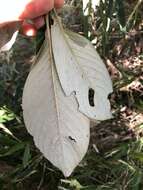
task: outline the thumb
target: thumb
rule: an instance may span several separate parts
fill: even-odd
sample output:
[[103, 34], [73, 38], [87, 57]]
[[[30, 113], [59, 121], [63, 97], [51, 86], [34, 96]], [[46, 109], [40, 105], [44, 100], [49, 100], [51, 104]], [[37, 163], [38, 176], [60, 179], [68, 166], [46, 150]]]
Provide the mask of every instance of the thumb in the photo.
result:
[[35, 37], [37, 33], [37, 29], [35, 25], [32, 21], [28, 22], [24, 21], [21, 28], [20, 33], [27, 36], [31, 37]]

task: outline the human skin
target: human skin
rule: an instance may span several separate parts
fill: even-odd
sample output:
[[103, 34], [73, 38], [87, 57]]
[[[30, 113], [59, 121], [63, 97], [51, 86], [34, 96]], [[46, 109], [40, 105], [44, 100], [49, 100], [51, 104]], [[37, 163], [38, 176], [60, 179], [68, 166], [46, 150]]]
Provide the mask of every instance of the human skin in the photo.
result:
[[39, 28], [44, 24], [44, 20], [43, 15], [47, 13], [53, 8], [59, 8], [63, 5], [64, 1], [65, 0], [0, 0], [0, 26], [2, 27], [5, 23], [13, 21], [24, 21], [23, 24], [23, 29], [26, 25], [27, 28], [27, 25], [25, 21], [30, 18], [33, 23], [32, 25], [28, 24], [29, 26], [29, 27], [38, 29]]

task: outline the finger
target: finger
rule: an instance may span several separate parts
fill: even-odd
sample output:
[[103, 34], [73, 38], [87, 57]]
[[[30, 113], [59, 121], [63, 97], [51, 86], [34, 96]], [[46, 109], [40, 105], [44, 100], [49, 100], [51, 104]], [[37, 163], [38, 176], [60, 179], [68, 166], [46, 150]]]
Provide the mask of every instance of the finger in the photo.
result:
[[34, 19], [33, 20], [34, 23], [37, 29], [41, 28], [45, 23], [44, 17], [43, 16], [39, 16], [41, 17], [38, 17]]
[[64, 0], [55, 0], [54, 2], [54, 6], [57, 8], [61, 8], [63, 5], [64, 4]]
[[30, 22], [32, 23], [23, 22], [23, 24], [21, 28], [20, 33], [27, 36], [32, 37], [36, 36], [37, 32], [37, 28], [36, 28], [34, 23]]
[[50, 11], [54, 6], [54, 0], [32, 0], [25, 8], [25, 10], [23, 12], [20, 16], [21, 19], [31, 18], [30, 19], [41, 16], [42, 15], [48, 13], [48, 11]]

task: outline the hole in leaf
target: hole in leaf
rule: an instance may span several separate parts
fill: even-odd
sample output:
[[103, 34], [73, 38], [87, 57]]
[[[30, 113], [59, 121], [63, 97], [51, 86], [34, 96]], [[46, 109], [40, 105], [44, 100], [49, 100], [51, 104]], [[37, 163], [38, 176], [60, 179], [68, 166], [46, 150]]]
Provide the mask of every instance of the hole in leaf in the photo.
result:
[[94, 95], [95, 93], [93, 89], [91, 87], [88, 92], [88, 97], [90, 106], [94, 107], [95, 106], [94, 101]]

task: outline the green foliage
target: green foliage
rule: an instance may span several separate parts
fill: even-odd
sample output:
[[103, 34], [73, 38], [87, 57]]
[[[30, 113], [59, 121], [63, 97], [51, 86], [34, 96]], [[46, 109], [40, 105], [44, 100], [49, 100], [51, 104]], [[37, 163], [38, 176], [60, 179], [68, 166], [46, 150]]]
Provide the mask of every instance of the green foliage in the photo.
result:
[[[100, 4], [96, 11], [97, 11], [96, 15], [98, 15], [98, 18], [95, 23], [97, 32], [98, 32], [98, 39], [100, 39], [100, 45], [102, 48], [102, 52], [103, 56], [107, 55], [109, 51], [109, 47], [110, 37], [112, 33], [116, 33], [116, 32], [123, 37], [141, 21], [141, 8], [140, 6], [142, 2], [142, 0], [135, 1], [132, 6], [133, 8], [131, 12], [128, 12], [130, 7], [127, 7], [127, 3], [126, 1], [118, 0], [100, 0]], [[91, 1], [88, 5], [88, 16], [84, 20], [85, 37], [86, 36], [90, 39], [94, 38], [91, 34], [91, 36], [88, 35], [89, 29], [92, 35], [92, 25], [90, 28], [91, 22], [91, 18], [95, 19], [94, 17], [94, 13], [91, 7]]]

